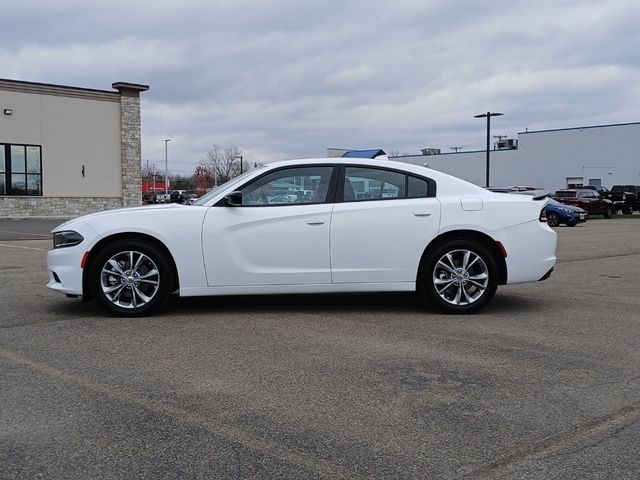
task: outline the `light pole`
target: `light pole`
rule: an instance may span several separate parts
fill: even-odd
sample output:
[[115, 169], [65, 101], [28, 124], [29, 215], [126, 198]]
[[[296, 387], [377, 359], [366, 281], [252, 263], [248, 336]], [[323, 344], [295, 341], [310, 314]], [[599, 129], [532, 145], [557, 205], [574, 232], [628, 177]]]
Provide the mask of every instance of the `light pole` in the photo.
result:
[[164, 139], [163, 141], [165, 145], [165, 195], [168, 194], [168, 161], [167, 148], [168, 142], [172, 140], [170, 139]]
[[489, 112], [482, 114], [474, 115], [474, 118], [487, 118], [486, 141], [486, 187], [490, 187], [490, 124], [490, 118], [494, 116], [500, 116], [505, 115], [502, 113], [493, 112]]
[[239, 159], [240, 159], [240, 176], [243, 172], [243, 156], [241, 155], [234, 158]]

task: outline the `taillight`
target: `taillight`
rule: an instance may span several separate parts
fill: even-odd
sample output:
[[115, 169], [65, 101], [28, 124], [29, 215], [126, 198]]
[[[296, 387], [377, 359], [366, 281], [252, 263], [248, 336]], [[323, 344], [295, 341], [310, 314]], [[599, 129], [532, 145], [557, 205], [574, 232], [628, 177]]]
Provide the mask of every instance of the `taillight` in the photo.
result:
[[546, 209], [542, 209], [540, 213], [539, 220], [541, 222], [547, 222]]

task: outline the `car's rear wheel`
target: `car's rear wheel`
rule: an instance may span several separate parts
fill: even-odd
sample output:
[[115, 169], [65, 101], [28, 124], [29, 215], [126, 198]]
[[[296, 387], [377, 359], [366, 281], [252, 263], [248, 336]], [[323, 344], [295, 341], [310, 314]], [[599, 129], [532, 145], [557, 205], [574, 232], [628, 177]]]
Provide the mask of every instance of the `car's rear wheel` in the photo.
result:
[[560, 224], [560, 220], [559, 215], [553, 212], [547, 212], [547, 221], [548, 225], [553, 227], [561, 225]]
[[467, 314], [476, 312], [488, 304], [494, 296], [498, 285], [498, 270], [495, 259], [484, 245], [472, 240], [458, 239], [439, 244], [429, 252], [421, 269], [419, 283], [419, 291], [429, 302], [442, 312], [450, 314]]
[[632, 208], [628, 206], [624, 206], [626, 207], [623, 207], [622, 212], [623, 214], [628, 215], [632, 214], [633, 212]]
[[108, 312], [118, 316], [131, 317], [149, 315], [164, 305], [168, 299], [174, 284], [174, 275], [164, 253], [150, 243], [142, 240], [134, 239], [130, 240], [119, 240], [107, 246], [98, 252], [91, 265], [90, 276], [90, 286], [93, 298], [97, 300]]

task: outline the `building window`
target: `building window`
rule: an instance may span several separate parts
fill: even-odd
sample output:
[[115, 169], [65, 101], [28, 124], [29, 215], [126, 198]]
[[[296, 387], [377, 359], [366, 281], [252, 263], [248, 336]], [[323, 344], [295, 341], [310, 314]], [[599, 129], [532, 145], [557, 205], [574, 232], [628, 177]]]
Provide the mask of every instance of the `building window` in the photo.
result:
[[41, 146], [0, 144], [0, 195], [37, 196], [42, 196], [42, 175]]

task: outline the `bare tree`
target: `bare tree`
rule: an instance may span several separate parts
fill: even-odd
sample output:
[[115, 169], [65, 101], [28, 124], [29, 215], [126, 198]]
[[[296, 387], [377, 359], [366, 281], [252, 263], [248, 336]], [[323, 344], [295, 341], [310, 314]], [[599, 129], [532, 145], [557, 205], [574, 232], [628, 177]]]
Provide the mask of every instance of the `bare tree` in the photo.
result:
[[[207, 156], [203, 163], [203, 165], [210, 173], [217, 185], [220, 185], [240, 174], [240, 171], [246, 171], [248, 167], [248, 163], [242, 158], [242, 151], [236, 146], [231, 146], [221, 150], [218, 145], [212, 145], [207, 152]], [[240, 164], [242, 160], [242, 169]]]

